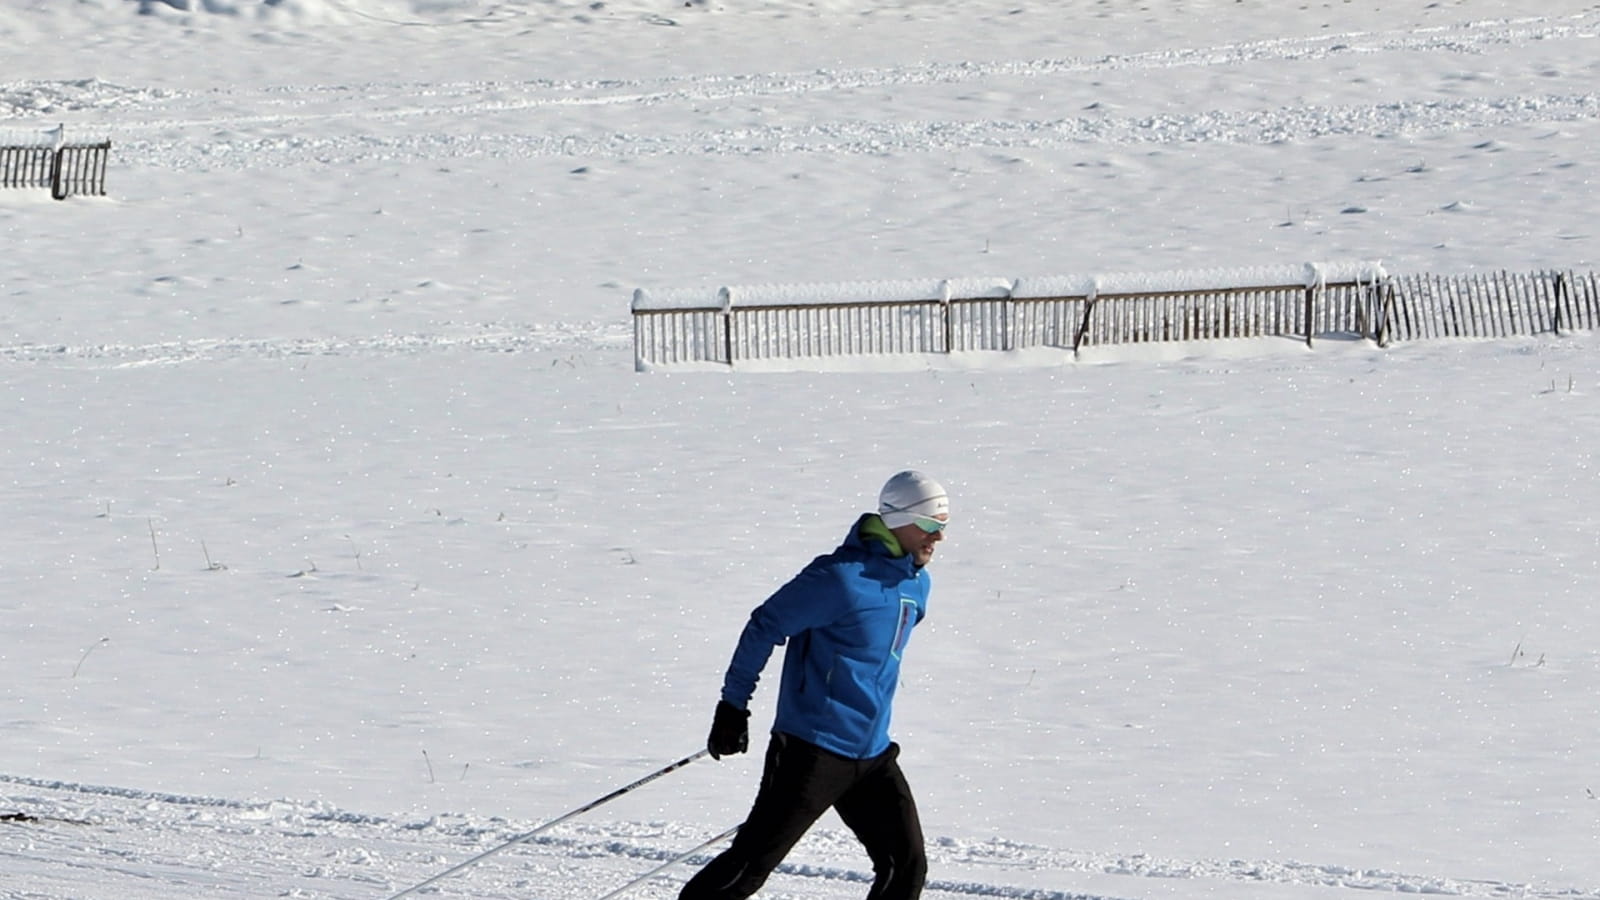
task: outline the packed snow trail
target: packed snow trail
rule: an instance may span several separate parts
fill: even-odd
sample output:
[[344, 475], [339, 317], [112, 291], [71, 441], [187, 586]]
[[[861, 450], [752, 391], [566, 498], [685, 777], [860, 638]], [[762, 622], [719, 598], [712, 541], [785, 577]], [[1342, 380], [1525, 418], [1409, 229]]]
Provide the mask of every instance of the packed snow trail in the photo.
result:
[[0, 344], [0, 359], [20, 363], [62, 365], [83, 368], [122, 368], [155, 365], [172, 365], [242, 359], [275, 360], [311, 356], [369, 357], [449, 352], [550, 354], [557, 363], [573, 354], [630, 349], [633, 336], [629, 324], [590, 322], [546, 325], [499, 323], [449, 326], [427, 333], [340, 337], [198, 339], [150, 344]]
[[[1332, 56], [1389, 53], [1481, 54], [1497, 47], [1558, 40], [1592, 40], [1600, 36], [1600, 10], [1575, 15], [1472, 22], [1452, 27], [1315, 35], [1200, 47], [1163, 49], [1090, 58], [937, 62], [901, 66], [731, 75], [707, 74], [638, 79], [416, 82], [382, 81], [347, 84], [226, 87], [193, 90], [119, 85], [94, 78], [65, 81], [24, 80], [0, 83], [0, 118], [28, 119], [88, 111], [122, 115], [114, 127], [120, 135], [182, 127], [265, 123], [288, 126], [338, 119], [372, 119], [468, 115], [581, 106], [654, 106], [825, 94], [844, 91], [958, 84], [1002, 78], [1031, 79], [1114, 71], [1215, 67], [1264, 62], [1318, 63]], [[137, 119], [137, 114], [185, 103], [252, 109], [277, 108], [279, 112]]]
[[[0, 896], [16, 900], [85, 900], [83, 885], [100, 885], [103, 898], [154, 900], [190, 895], [220, 899], [267, 896], [356, 900], [387, 896], [528, 830], [529, 823], [451, 815], [406, 819], [352, 812], [318, 802], [233, 800], [0, 774], [0, 860], [9, 882]], [[1139, 896], [1141, 878], [1494, 898], [1510, 896], [1570, 900], [1600, 898], [1593, 890], [1385, 872], [1283, 860], [1183, 860], [1146, 855], [1059, 849], [994, 839], [972, 843], [936, 837], [929, 840], [929, 897], [980, 897], [1007, 900], [1112, 900], [1111, 895], [1069, 889], [1072, 884], [1111, 876], [1128, 881], [1122, 896]], [[591, 900], [699, 843], [711, 833], [673, 823], [609, 822], [597, 814], [592, 822], [569, 825], [530, 840], [513, 852], [430, 888], [429, 896], [508, 900]], [[769, 884], [770, 897], [854, 897], [873, 879], [851, 835], [823, 829], [809, 835]], [[704, 857], [695, 857], [637, 890], [640, 898], [669, 897]]]

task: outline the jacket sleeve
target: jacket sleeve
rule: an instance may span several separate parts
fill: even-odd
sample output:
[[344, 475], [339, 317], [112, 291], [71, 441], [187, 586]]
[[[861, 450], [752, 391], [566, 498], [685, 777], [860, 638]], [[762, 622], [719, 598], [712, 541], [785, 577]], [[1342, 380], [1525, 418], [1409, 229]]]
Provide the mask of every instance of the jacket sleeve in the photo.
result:
[[724, 679], [722, 699], [741, 709], [747, 709], [761, 674], [775, 647], [808, 630], [829, 623], [842, 615], [848, 598], [840, 586], [838, 574], [819, 559], [792, 579], [753, 611], [742, 632]]

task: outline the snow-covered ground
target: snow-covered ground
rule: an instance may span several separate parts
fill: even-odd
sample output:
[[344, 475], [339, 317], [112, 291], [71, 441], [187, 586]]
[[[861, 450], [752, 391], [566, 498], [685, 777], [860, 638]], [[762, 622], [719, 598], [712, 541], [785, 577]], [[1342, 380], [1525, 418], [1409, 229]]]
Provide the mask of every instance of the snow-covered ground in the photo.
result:
[[[1043, 366], [997, 354], [819, 372], [634, 372], [628, 306], [634, 288], [1263, 266], [1331, 259], [1379, 259], [1395, 273], [1594, 268], [1600, 3], [1502, 2], [1013, 2], [247, 0], [26, 0], [0, 7], [0, 135], [111, 138], [110, 197], [55, 203], [43, 191], [0, 191], [0, 499], [0, 899], [385, 898], [700, 747], [729, 651], [748, 610], [814, 554], [830, 548], [896, 468], [922, 467], [953, 488], [955, 523], [934, 564], [933, 614], [910, 650], [895, 728], [931, 841], [930, 897], [1338, 899], [1359, 891], [1598, 899], [1600, 656], [1599, 370], [1593, 336], [1404, 344], [1250, 342]], [[429, 890], [436, 897], [593, 899], [737, 822], [750, 800], [760, 760], [699, 761]], [[761, 897], [846, 899], [864, 894], [867, 861], [831, 816], [803, 843]], [[670, 898], [691, 868], [678, 866], [629, 896]]]

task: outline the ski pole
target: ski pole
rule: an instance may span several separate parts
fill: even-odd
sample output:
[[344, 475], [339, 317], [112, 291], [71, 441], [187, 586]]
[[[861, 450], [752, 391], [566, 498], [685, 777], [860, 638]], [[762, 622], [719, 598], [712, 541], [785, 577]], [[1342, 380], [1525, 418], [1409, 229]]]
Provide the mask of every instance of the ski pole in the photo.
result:
[[681, 768], [708, 754], [709, 750], [703, 749], [648, 774], [629, 784], [556, 818], [542, 824], [530, 831], [496, 846], [392, 896], [387, 900], [398, 900], [434, 883], [469, 868], [490, 857], [527, 841], [553, 827], [594, 809], [646, 784]]
[[611, 900], [650, 880], [663, 871], [697, 854], [734, 835], [743, 826], [736, 826], [663, 863], [598, 899], [601, 900]]

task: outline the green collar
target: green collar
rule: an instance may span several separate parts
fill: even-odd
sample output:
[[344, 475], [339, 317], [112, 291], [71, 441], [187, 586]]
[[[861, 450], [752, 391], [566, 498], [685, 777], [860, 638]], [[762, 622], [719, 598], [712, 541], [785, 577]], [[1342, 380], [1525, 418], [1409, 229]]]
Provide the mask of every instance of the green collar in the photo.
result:
[[873, 514], [865, 517], [858, 530], [858, 534], [864, 541], [874, 540], [882, 544], [888, 551], [890, 556], [898, 558], [904, 556], [905, 552], [894, 534], [883, 521], [880, 516]]

